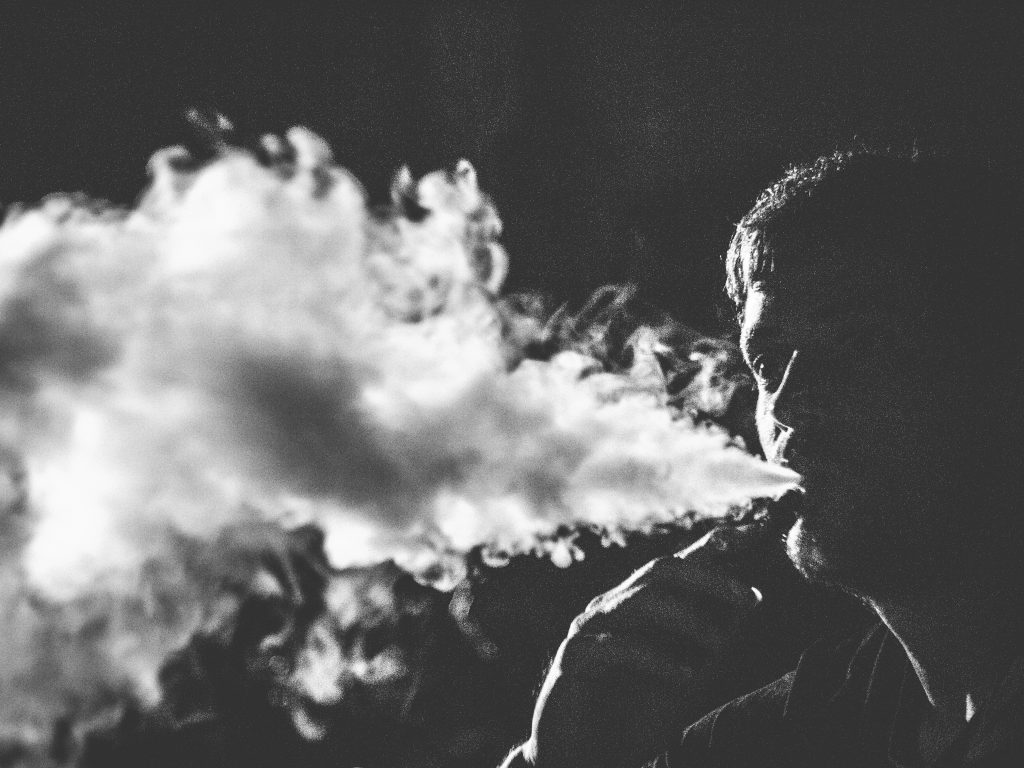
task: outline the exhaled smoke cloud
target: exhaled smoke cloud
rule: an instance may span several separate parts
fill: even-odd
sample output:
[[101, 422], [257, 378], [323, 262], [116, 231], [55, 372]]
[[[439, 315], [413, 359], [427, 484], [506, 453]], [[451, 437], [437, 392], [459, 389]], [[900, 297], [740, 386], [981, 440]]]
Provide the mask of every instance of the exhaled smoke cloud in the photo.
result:
[[95, 699], [98, 691], [156, 692], [155, 672], [162, 658], [207, 619], [224, 582], [255, 570], [231, 531], [263, 531], [313, 520], [327, 532], [327, 548], [337, 566], [394, 556], [416, 570], [435, 568], [439, 553], [456, 553], [478, 543], [522, 551], [564, 523], [585, 522], [616, 530], [642, 527], [690, 510], [714, 515], [754, 497], [779, 495], [797, 477], [734, 448], [726, 434], [672, 416], [654, 337], [636, 337], [632, 372], [605, 374], [591, 356], [567, 350], [544, 362], [520, 359], [496, 299], [506, 269], [498, 219], [467, 164], [414, 181], [406, 172], [397, 176], [391, 209], [370, 212], [358, 182], [333, 163], [321, 139], [296, 129], [269, 165], [238, 149], [198, 168], [179, 150], [162, 151], [152, 162], [153, 184], [133, 211], [62, 196], [11, 214], [0, 232], [0, 449], [4, 453], [2, 593], [5, 629], [0, 664], [4, 721]]

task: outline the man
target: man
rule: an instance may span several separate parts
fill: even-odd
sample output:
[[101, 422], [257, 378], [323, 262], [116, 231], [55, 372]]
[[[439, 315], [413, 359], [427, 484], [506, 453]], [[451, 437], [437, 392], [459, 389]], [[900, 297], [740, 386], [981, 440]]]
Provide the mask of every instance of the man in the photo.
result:
[[530, 739], [505, 765], [629, 767], [661, 755], [658, 766], [1024, 766], [1024, 480], [1018, 443], [1024, 416], [1018, 324], [1021, 302], [1017, 280], [1019, 191], [1008, 179], [945, 162], [862, 152], [836, 154], [790, 172], [762, 195], [738, 227], [727, 256], [727, 289], [737, 309], [742, 350], [758, 385], [758, 432], [768, 460], [789, 464], [804, 477], [804, 493], [789, 516], [776, 512], [790, 560], [806, 578], [838, 586], [862, 599], [881, 620], [866, 637], [810, 647], [792, 673], [707, 715], [684, 730], [691, 700], [728, 665], [728, 645], [757, 609], [758, 592], [729, 569], [730, 540], [720, 533], [678, 555], [648, 564], [623, 585], [600, 597], [575, 621], [550, 670], [538, 700]]

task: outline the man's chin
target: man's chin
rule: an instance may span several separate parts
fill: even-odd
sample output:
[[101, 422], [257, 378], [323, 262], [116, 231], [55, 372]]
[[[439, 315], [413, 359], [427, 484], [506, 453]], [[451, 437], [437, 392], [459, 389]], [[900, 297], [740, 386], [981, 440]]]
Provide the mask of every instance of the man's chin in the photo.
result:
[[849, 568], [844, 568], [840, 554], [824, 540], [821, 532], [809, 530], [806, 518], [798, 517], [789, 530], [786, 537], [786, 545], [788, 557], [800, 573], [807, 579], [814, 582], [832, 584], [845, 587], [851, 586]]
[[835, 587], [863, 598], [889, 595], [915, 588], [922, 580], [919, 564], [906, 552], [901, 552], [880, 542], [841, 534], [833, 529], [821, 529], [820, 520], [798, 517], [787, 533], [786, 546], [788, 557], [802, 576], [810, 581]]

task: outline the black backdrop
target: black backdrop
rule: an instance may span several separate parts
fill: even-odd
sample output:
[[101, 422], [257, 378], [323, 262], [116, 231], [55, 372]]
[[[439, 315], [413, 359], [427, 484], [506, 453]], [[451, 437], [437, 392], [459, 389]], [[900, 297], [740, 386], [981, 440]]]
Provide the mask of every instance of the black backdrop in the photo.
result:
[[53, 190], [78, 190], [128, 203], [145, 184], [145, 160], [155, 148], [190, 138], [182, 114], [191, 106], [220, 110], [234, 121], [242, 141], [302, 123], [326, 137], [375, 198], [383, 197], [392, 171], [405, 161], [419, 174], [466, 156], [477, 166], [482, 186], [494, 195], [506, 224], [505, 242], [512, 256], [511, 288], [536, 287], [575, 301], [608, 281], [639, 280], [648, 295], [696, 326], [712, 327], [721, 284], [719, 259], [730, 230], [758, 190], [788, 164], [854, 141], [971, 152], [982, 157], [1020, 163], [1024, 90], [1024, 38], [1015, 3], [998, 3], [590, 2], [515, 3], [498, 0], [453, 0], [449, 2], [340, 2], [308, 11], [303, 4], [126, 4], [80, 3], [70, 9], [3, 1], [0, 19], [0, 202], [32, 201]]

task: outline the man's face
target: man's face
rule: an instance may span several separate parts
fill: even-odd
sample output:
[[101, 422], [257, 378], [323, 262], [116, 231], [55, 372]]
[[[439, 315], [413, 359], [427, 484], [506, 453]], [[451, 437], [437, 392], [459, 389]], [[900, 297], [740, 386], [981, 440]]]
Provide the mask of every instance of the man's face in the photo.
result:
[[807, 235], [778, 244], [775, 271], [749, 287], [741, 331], [741, 348], [758, 384], [757, 424], [767, 458], [789, 465], [804, 477], [805, 496], [787, 540], [790, 556], [802, 573], [872, 595], [904, 588], [935, 570], [936, 560], [945, 556], [959, 517], [952, 487], [959, 459], [961, 430], [954, 409], [958, 389], [954, 378], [943, 372], [949, 344], [926, 322], [923, 289], [913, 273], [901, 266], [896, 246], [874, 236], [837, 248], [825, 238]]

